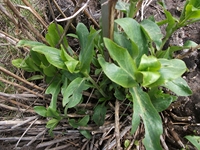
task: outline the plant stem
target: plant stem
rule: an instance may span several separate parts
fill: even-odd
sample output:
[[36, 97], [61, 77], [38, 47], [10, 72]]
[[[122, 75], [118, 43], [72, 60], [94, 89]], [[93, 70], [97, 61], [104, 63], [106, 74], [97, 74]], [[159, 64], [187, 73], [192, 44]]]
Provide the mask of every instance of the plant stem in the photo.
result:
[[102, 96], [107, 97], [108, 97], [105, 93], [98, 85], [93, 79], [94, 78], [92, 78], [88, 75], [83, 74], [90, 80], [90, 81], [94, 86], [102, 95]]

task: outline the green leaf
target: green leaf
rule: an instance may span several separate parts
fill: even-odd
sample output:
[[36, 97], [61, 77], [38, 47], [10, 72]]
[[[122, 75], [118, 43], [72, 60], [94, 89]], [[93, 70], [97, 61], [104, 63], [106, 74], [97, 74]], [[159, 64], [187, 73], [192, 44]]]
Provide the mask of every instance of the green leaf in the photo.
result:
[[46, 117], [47, 117], [47, 109], [43, 106], [34, 106], [34, 111], [41, 116]]
[[75, 73], [78, 71], [75, 71], [77, 66], [79, 63], [80, 62], [76, 60], [69, 55], [67, 53], [64, 49], [65, 48], [61, 47], [61, 57], [65, 64], [70, 73]]
[[66, 104], [66, 108], [71, 108], [75, 106], [81, 101], [83, 89], [84, 90], [88, 89], [88, 87], [85, 83], [86, 78], [82, 78], [78, 77], [79, 78], [74, 79], [68, 86], [63, 93], [63, 100], [62, 102], [63, 108]]
[[141, 24], [144, 34], [146, 35], [149, 40], [155, 42], [156, 48], [159, 49], [162, 43], [163, 34], [162, 34], [161, 30], [158, 25], [154, 22], [150, 20], [146, 19], [145, 19], [139, 24]]
[[42, 64], [44, 64], [46, 66], [50, 65], [49, 64], [49, 63], [46, 58], [45, 55], [42, 54], [34, 51], [32, 49], [30, 52], [30, 56], [33, 60], [36, 65], [39, 66]]
[[39, 42], [33, 41], [24, 40], [20, 40], [17, 44], [16, 46], [19, 47], [28, 47], [32, 48], [36, 46], [42, 46], [43, 45], [44, 47], [44, 44]]
[[128, 49], [126, 49], [122, 47], [121, 47], [115, 43], [111, 40], [107, 38], [104, 38], [104, 42], [106, 47], [108, 50], [110, 55], [118, 64], [125, 72], [134, 78], [135, 70], [136, 72], [136, 65], [134, 61], [127, 50]]
[[185, 64], [182, 60], [177, 59], [173, 59], [171, 60], [160, 58], [162, 59], [157, 59], [160, 61], [161, 65], [161, 69], [159, 71], [160, 75], [161, 75], [159, 79], [155, 82], [148, 86], [151, 87], [159, 86], [175, 79], [181, 77], [184, 72], [185, 72], [187, 68]]
[[75, 119], [69, 119], [69, 123], [71, 127], [72, 126], [74, 128], [78, 128], [80, 126], [86, 126], [88, 123], [90, 118], [89, 115], [84, 116], [80, 121], [79, 119], [78, 123]]
[[99, 32], [99, 31], [90, 32], [90, 34], [87, 29], [87, 28], [83, 23], [79, 23], [77, 27], [76, 32], [78, 36], [80, 42], [81, 50], [79, 55], [80, 65], [81, 72], [88, 73], [89, 73], [90, 69], [90, 64], [92, 60], [94, 52], [94, 42], [95, 38]]
[[161, 64], [161, 68], [159, 72], [160, 72], [162, 77], [165, 81], [166, 82], [168, 81], [173, 80], [179, 77], [185, 72], [187, 68], [185, 64], [182, 60], [176, 59], [169, 60], [165, 59], [157, 59], [159, 60]]
[[89, 131], [85, 130], [79, 130], [82, 135], [88, 139], [91, 139], [92, 137]]
[[46, 112], [46, 116], [49, 117], [56, 118], [54, 119], [61, 120], [61, 117], [58, 111], [53, 109], [50, 107], [48, 107]]
[[99, 105], [96, 106], [94, 110], [94, 115], [93, 113], [92, 119], [98, 126], [102, 126], [104, 124], [106, 112], [107, 110], [106, 106], [104, 106], [104, 102], [103, 104]]
[[136, 60], [136, 65], [138, 65], [143, 54], [148, 54], [148, 43], [146, 38], [143, 32], [142, 32], [140, 24], [138, 22], [131, 18], [123, 18], [115, 20], [116, 23], [120, 25], [130, 40], [132, 40], [135, 44], [136, 42], [139, 50], [138, 58], [137, 56]]
[[175, 19], [169, 11], [165, 10], [164, 9], [165, 16], [166, 14], [167, 21], [168, 25], [167, 23], [166, 32], [166, 36], [167, 36], [172, 33], [172, 31], [176, 25]]
[[140, 82], [142, 79], [142, 85], [144, 86], [148, 86], [152, 84], [157, 81], [160, 77], [160, 73], [158, 72], [161, 67], [161, 64], [156, 57], [152, 56], [149, 56], [143, 55], [141, 59], [141, 61], [139, 65], [138, 70], [139, 70], [136, 76], [137, 76], [137, 80]]
[[156, 57], [152, 56], [148, 56], [144, 54], [141, 59], [141, 61], [138, 68], [139, 71], [157, 71], [161, 68], [161, 64]]
[[[61, 25], [53, 23], [51, 23], [48, 28], [48, 32], [45, 37], [48, 42], [49, 43], [51, 47], [56, 47], [57, 43], [58, 44], [62, 34], [63, 34], [64, 31]], [[67, 45], [65, 46], [68, 47], [68, 43], [66, 37], [64, 37], [63, 40], [63, 44]]]
[[34, 51], [45, 55], [47, 60], [48, 60], [49, 63], [58, 68], [63, 69], [67, 69], [67, 68], [64, 62], [61, 58], [61, 51], [58, 49], [52, 47], [46, 46], [37, 46], [32, 49]]
[[42, 75], [34, 75], [32, 76], [26, 80], [30, 81], [39, 80], [44, 79], [44, 76]]
[[186, 46], [189, 50], [189, 48], [197, 46], [198, 44], [193, 41], [189, 40], [188, 40], [184, 43], [184, 47], [183, 45], [184, 49]]
[[[159, 72], [144, 71], [139, 71], [139, 74], [136, 75], [140, 77], [139, 78], [143, 77], [141, 78], [143, 78], [142, 82], [142, 86], [145, 86], [146, 87], [152, 84], [157, 81], [160, 77], [161, 76]], [[140, 74], [141, 72], [142, 76], [140, 76]], [[140, 81], [142, 79], [137, 79]]]
[[161, 135], [163, 131], [161, 118], [160, 117], [157, 111], [152, 104], [150, 99], [147, 93], [146, 93], [139, 87], [133, 87], [135, 88], [130, 88], [129, 90], [132, 96], [133, 100], [133, 104], [134, 110], [132, 122], [132, 133], [133, 131], [134, 133], [138, 126], [140, 121], [140, 117], [141, 117], [144, 123], [145, 129], [145, 137], [143, 141], [144, 144], [146, 149], [151, 150], [162, 150], [162, 148], [160, 144], [160, 135]]
[[152, 88], [148, 93], [150, 98], [153, 105], [159, 113], [160, 112], [161, 112], [165, 110], [169, 107], [171, 103], [177, 99], [177, 97], [175, 97], [175, 96], [163, 93], [163, 91], [159, 89], [156, 87], [157, 88]]
[[112, 63], [111, 64], [106, 62], [102, 56], [100, 55], [98, 55], [98, 60], [104, 72], [109, 79], [114, 82], [126, 88], [132, 87], [136, 85], [137, 84], [135, 80], [135, 77], [129, 73], [128, 73], [121, 68]]
[[24, 59], [19, 59], [21, 58], [12, 60], [12, 63], [15, 67], [20, 68], [28, 72], [32, 72], [36, 71], [33, 69], [25, 63]]
[[89, 34], [89, 32], [87, 28], [83, 23], [79, 23], [76, 28], [76, 33], [78, 36], [80, 42], [81, 48], [83, 48], [87, 47], [88, 38], [87, 40], [87, 38]]
[[187, 3], [185, 10], [185, 18], [184, 18], [186, 21], [190, 19], [200, 19], [200, 2], [197, 0], [190, 0], [189, 3]]
[[58, 71], [56, 67], [50, 64], [47, 66], [45, 66], [42, 64], [39, 66], [43, 68], [43, 72], [46, 76], [51, 77], [55, 76], [55, 75], [57, 72]]
[[54, 118], [50, 120], [47, 122], [46, 128], [50, 128], [49, 133], [52, 137], [53, 135], [53, 133], [52, 132], [55, 127], [56, 127], [60, 120], [54, 119]]
[[200, 150], [200, 136], [188, 136], [190, 135], [184, 137], [191, 142], [198, 150]]
[[115, 8], [115, 9], [119, 10], [123, 12], [127, 15], [128, 13], [130, 4], [122, 1], [117, 1]]
[[177, 78], [171, 81], [165, 83], [163, 86], [169, 89], [173, 92], [179, 96], [188, 96], [192, 94], [192, 92], [190, 88], [187, 83], [183, 78], [179, 77], [180, 78]]
[[26, 59], [24, 60], [27, 65], [35, 71], [40, 71], [40, 67], [39, 69], [37, 65], [36, 65], [31, 57], [26, 57], [28, 58], [24, 58]]
[[52, 95], [51, 102], [49, 107], [53, 109], [54, 110], [58, 109], [57, 108], [57, 98], [60, 91], [61, 80], [60, 80], [58, 76], [56, 79], [56, 76], [52, 82], [51, 82], [49, 86], [46, 90], [45, 94], [51, 94]]
[[125, 35], [117, 32], [114, 32], [114, 40], [116, 43], [117, 44], [122, 47], [128, 50], [129, 53], [133, 59], [137, 58], [139, 52], [137, 44], [132, 41], [128, 39], [127, 38]]

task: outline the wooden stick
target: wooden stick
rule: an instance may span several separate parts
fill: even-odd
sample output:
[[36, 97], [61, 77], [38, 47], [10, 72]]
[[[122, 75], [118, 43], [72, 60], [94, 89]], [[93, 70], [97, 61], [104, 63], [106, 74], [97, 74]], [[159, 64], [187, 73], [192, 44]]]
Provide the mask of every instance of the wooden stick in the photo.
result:
[[0, 66], [0, 71], [4, 72], [6, 74], [13, 77], [18, 80], [34, 88], [35, 89], [37, 89], [43, 92], [46, 90], [42, 88], [26, 80], [25, 80], [22, 78], [16, 75], [11, 72]]
[[120, 150], [121, 149], [120, 136], [120, 131], [119, 116], [119, 102], [120, 101], [116, 100], [115, 105], [115, 130], [116, 144], [117, 150]]

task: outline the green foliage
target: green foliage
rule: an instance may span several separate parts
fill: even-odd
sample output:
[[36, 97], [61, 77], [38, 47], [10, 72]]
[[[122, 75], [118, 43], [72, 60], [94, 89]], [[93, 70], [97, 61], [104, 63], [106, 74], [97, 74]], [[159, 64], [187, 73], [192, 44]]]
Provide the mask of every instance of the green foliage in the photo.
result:
[[107, 109], [104, 105], [104, 103], [100, 105], [97, 105], [94, 110], [94, 115], [93, 113], [92, 119], [98, 126], [102, 126], [104, 122]]
[[[48, 29], [48, 33], [46, 38], [50, 46], [45, 45], [37, 42], [27, 41], [20, 41], [17, 46], [30, 48], [30, 54], [24, 59], [12, 60], [15, 66], [31, 72], [40, 72], [46, 79], [46, 81], [49, 85], [45, 93], [52, 95], [51, 103], [47, 108], [40, 106], [35, 106], [34, 109], [39, 115], [50, 118], [46, 126], [49, 130], [51, 135], [53, 130], [62, 118], [67, 118], [71, 126], [75, 128], [82, 126], [86, 126], [90, 121], [95, 123], [99, 126], [103, 125], [107, 109], [107, 102], [116, 99], [122, 100], [128, 98], [133, 104], [132, 127], [132, 133], [134, 133], [142, 120], [145, 128], [145, 136], [143, 143], [146, 149], [157, 150], [162, 149], [160, 142], [160, 136], [163, 132], [161, 119], [159, 113], [168, 108], [171, 103], [177, 99], [177, 96], [187, 96], [192, 94], [192, 92], [184, 79], [181, 77], [187, 69], [186, 65], [183, 61], [172, 57], [174, 52], [182, 49], [196, 46], [196, 43], [189, 41], [182, 46], [171, 46], [167, 50], [163, 50], [163, 47], [171, 35], [180, 27], [199, 20], [199, 4], [195, 1], [191, 0], [186, 2], [181, 18], [176, 19], [163, 7], [167, 19], [157, 23], [150, 20], [144, 20], [140, 23], [131, 18], [123, 18], [115, 20], [115, 23], [121, 27], [124, 31], [114, 31], [114, 40], [109, 39], [101, 36], [100, 32], [92, 28], [88, 29], [84, 24], [79, 23], [76, 28], [76, 35], [69, 34], [79, 40], [81, 50], [77, 57], [73, 51], [69, 46], [64, 38], [65, 45], [57, 45], [59, 41], [58, 38], [63, 31], [62, 27], [51, 24]], [[79, 104], [87, 101], [83, 95], [83, 91], [91, 91], [91, 87], [94, 89], [94, 93], [98, 100], [94, 102], [96, 106], [91, 117], [83, 111], [82, 114], [86, 117], [75, 119], [70, 119], [67, 115], [69, 109], [74, 108]], [[129, 6], [122, 3], [118, 3], [117, 7], [128, 15], [133, 15], [137, 10], [137, 8], [130, 9], [133, 4], [141, 1], [133, 0]], [[57, 100], [60, 92], [63, 98], [62, 103], [64, 112], [60, 112], [57, 106]], [[79, 132], [89, 139], [91, 138], [89, 131], [83, 130]], [[166, 35], [163, 35], [159, 26], [167, 24], [166, 31]], [[103, 73], [98, 83], [93, 79], [93, 75], [99, 76], [102, 71]], [[108, 62], [103, 50], [107, 49], [110, 57]], [[172, 92], [165, 93], [168, 89]]]
[[185, 136], [185, 138], [191, 142], [198, 150], [200, 149], [200, 136]]

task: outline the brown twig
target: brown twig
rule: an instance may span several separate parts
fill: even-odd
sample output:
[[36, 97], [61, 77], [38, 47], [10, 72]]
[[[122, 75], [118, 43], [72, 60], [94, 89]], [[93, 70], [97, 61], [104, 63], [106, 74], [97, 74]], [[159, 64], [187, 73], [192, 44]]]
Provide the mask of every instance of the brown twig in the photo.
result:
[[119, 116], [119, 102], [120, 101], [116, 100], [115, 105], [115, 130], [116, 144], [117, 149], [120, 150], [121, 149], [120, 136], [120, 131]]
[[76, 139], [81, 137], [79, 135], [81, 134], [73, 134], [75, 135], [63, 137], [56, 139], [46, 142], [41, 143], [36, 146], [36, 149], [39, 148], [51, 145], [57, 143], [70, 139]]
[[46, 90], [42, 88], [26, 80], [25, 80], [18, 76], [9, 71], [4, 68], [0, 66], [0, 71], [1, 71], [10, 76], [13, 77], [18, 80], [34, 88], [35, 89], [37, 89], [43, 92]]
[[35, 113], [35, 111], [34, 110], [30, 110], [24, 109], [13, 107], [0, 103], [0, 107], [2, 107], [6, 109], [8, 109], [14, 111], [19, 111], [24, 112]]
[[176, 56], [176, 58], [181, 59], [182, 59], [188, 56], [192, 53], [200, 48], [200, 44], [196, 46], [191, 48], [185, 53], [181, 55], [181, 54]]
[[34, 28], [32, 24], [28, 22], [28, 21], [25, 17], [20, 14], [20, 13], [12, 3], [10, 0], [4, 0], [4, 1], [10, 9], [16, 16], [19, 20], [20, 23], [23, 23], [23, 27], [27, 29], [28, 30], [32, 31], [36, 36], [39, 40], [48, 45], [48, 44], [45, 38], [39, 33], [37, 29]]
[[31, 12], [40, 22], [40, 24], [41, 22], [43, 26], [47, 29], [48, 24], [47, 26], [47, 24], [43, 19], [32, 6], [27, 0], [22, 0], [25, 5], [29, 7]]
[[3, 82], [14, 86], [24, 90], [33, 94], [44, 99], [46, 98], [42, 95], [31, 90], [16, 83], [11, 82], [6, 80], [1, 77], [0, 76], [0, 81], [2, 81]]
[[32, 122], [24, 132], [20, 138], [17, 142], [15, 146], [16, 149], [18, 145], [21, 140], [27, 132], [36, 121], [37, 121], [38, 117], [37, 118], [36, 117], [34, 121], [32, 121]]
[[17, 39], [6, 33], [0, 30], [0, 38], [3, 38], [4, 39], [13, 45], [16, 45], [19, 40], [20, 39]]

